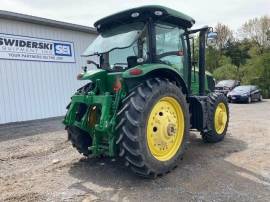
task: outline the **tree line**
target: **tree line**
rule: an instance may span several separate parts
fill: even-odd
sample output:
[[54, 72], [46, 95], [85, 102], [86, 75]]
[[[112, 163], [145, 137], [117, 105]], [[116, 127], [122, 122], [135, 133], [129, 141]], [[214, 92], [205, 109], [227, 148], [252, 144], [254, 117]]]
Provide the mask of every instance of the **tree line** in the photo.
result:
[[211, 72], [217, 80], [230, 79], [239, 80], [243, 84], [250, 84], [257, 85], [261, 88], [264, 97], [270, 98], [270, 16], [262, 16], [262, 17], [250, 19], [242, 25], [240, 29], [235, 32], [232, 31], [229, 26], [219, 23], [213, 28], [218, 34], [216, 46], [209, 46], [206, 50], [206, 64], [207, 70]]

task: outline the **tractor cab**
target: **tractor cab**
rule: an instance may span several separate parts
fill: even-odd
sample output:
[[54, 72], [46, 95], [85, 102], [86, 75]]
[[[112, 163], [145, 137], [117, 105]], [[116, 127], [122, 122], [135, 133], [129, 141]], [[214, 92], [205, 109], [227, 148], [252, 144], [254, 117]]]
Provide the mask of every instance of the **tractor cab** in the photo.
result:
[[[208, 28], [204, 28], [196, 30], [189, 30], [196, 21], [192, 18], [180, 12], [165, 7], [157, 6], [145, 6], [124, 11], [104, 18], [98, 21], [94, 24], [100, 34], [89, 46], [85, 51], [82, 56], [98, 56], [98, 63], [88, 60], [88, 64], [95, 64], [97, 68], [105, 70], [109, 72], [122, 72], [128, 69], [146, 64], [154, 64], [167, 65], [180, 74], [182, 80], [187, 83], [187, 92], [197, 88], [192, 88], [191, 74], [196, 74], [195, 67], [190, 63], [192, 52], [190, 46], [190, 34], [197, 32], [204, 31], [203, 37], [205, 37], [205, 33], [208, 32]], [[205, 75], [201, 75], [202, 83], [207, 84], [204, 79]], [[193, 91], [193, 94], [198, 94], [198, 91]], [[213, 42], [214, 35], [210, 35]], [[209, 92], [210, 87], [206, 86]], [[205, 88], [200, 91], [205, 91]], [[203, 74], [204, 70], [200, 72]], [[203, 47], [199, 49], [205, 49]], [[192, 67], [194, 70], [192, 73]]]
[[100, 20], [95, 23], [99, 35], [95, 41], [87, 48], [83, 55], [83, 56], [99, 55], [99, 68], [105, 69], [109, 71], [123, 71], [138, 65], [155, 63], [166, 64], [179, 69], [183, 72], [184, 66], [184, 57], [186, 50], [184, 39], [184, 36], [187, 28], [191, 27], [195, 21], [191, 18], [179, 12], [176, 16], [172, 9], [156, 6], [146, 6], [134, 9], [133, 9], [109, 16]]

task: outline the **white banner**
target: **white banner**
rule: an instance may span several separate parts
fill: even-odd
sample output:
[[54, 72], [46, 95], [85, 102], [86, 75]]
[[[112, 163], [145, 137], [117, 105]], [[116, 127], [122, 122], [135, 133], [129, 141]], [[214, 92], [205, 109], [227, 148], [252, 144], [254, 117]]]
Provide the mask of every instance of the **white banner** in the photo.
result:
[[0, 33], [0, 58], [4, 59], [23, 60], [41, 61], [50, 62], [59, 62], [74, 63], [75, 59], [74, 44], [71, 42], [62, 41], [47, 39], [38, 38], [22, 36], [17, 35], [5, 34]]

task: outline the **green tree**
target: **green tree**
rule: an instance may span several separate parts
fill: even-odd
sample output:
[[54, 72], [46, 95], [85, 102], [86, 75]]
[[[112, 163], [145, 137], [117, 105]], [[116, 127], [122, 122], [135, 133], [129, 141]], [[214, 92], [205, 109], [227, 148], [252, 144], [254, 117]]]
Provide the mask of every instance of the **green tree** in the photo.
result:
[[238, 72], [236, 66], [235, 66], [231, 64], [226, 64], [220, 67], [215, 70], [214, 70], [213, 74], [214, 78], [218, 79], [216, 80], [220, 80], [231, 79], [238, 80]]
[[264, 97], [270, 97], [270, 16], [262, 16], [262, 17], [249, 20], [244, 24], [236, 35], [237, 36], [241, 36], [241, 38], [235, 39], [232, 37], [232, 33], [229, 27], [221, 24], [216, 25], [216, 30], [219, 36], [219, 40], [216, 47], [207, 47], [206, 54], [206, 61], [207, 69], [213, 73], [214, 77], [218, 80], [231, 79], [240, 80], [244, 84], [251, 84], [258, 85], [262, 90]]
[[230, 41], [228, 42], [224, 52], [224, 55], [231, 58], [231, 63], [239, 68], [240, 66], [245, 64], [247, 60], [248, 59], [250, 58], [249, 51], [253, 44], [246, 39], [245, 39], [241, 41]]
[[217, 49], [213, 47], [208, 47], [206, 50], [206, 69], [211, 72], [213, 72], [219, 65], [219, 60], [220, 60], [218, 56], [219, 54]]
[[222, 66], [221, 61], [222, 60], [224, 55], [224, 51], [227, 45], [228, 41], [233, 40], [233, 33], [231, 29], [226, 25], [219, 23], [214, 28], [218, 35], [217, 38], [217, 43], [215, 47], [211, 46], [207, 47], [206, 50], [206, 69], [211, 72], [212, 72], [219, 67]]
[[246, 66], [242, 69], [244, 69], [243, 79], [243, 83], [248, 84], [254, 84], [259, 86], [262, 90], [264, 97], [270, 97], [270, 52], [268, 49], [268, 51], [262, 54], [255, 57], [253, 57], [248, 61]]
[[225, 48], [228, 41], [232, 41], [233, 39], [233, 33], [231, 29], [226, 25], [224, 24], [219, 23], [214, 27], [216, 28], [214, 28], [218, 35], [217, 36], [217, 47], [220, 53], [221, 55], [224, 48]]
[[254, 18], [249, 20], [243, 24], [240, 30], [242, 37], [246, 38], [250, 40], [260, 49], [260, 50], [262, 54], [263, 50], [269, 48], [270, 46], [269, 34], [270, 30], [270, 17], [266, 15], [259, 18]]

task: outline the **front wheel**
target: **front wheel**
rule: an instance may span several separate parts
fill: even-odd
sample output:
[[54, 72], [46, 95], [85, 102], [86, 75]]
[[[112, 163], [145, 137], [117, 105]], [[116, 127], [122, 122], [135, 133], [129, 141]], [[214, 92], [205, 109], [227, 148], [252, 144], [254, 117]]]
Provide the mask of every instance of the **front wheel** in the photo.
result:
[[209, 101], [208, 122], [208, 128], [207, 130], [202, 132], [201, 134], [204, 141], [207, 142], [213, 143], [218, 142], [223, 140], [226, 134], [228, 126], [229, 118], [229, 110], [227, 100], [227, 98], [222, 94], [213, 93], [209, 95]]
[[118, 112], [119, 118], [119, 123], [116, 127], [119, 133], [119, 138], [118, 142], [120, 150], [119, 156], [123, 158], [126, 166], [128, 166], [135, 173], [145, 177], [150, 177], [152, 178], [167, 173], [176, 167], [178, 160], [182, 158], [184, 151], [186, 147], [189, 134], [189, 113], [185, 95], [182, 93], [181, 89], [169, 81], [157, 78], [147, 80], [127, 97], [124, 101], [122, 109]]

